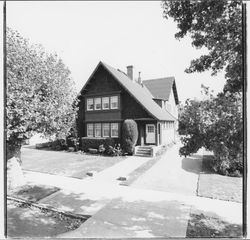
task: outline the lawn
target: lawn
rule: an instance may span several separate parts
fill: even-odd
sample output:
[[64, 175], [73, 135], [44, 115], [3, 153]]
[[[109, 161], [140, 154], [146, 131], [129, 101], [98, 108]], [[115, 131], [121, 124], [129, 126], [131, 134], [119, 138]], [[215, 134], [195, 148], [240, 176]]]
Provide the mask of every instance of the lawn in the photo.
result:
[[214, 217], [210, 217], [205, 215], [201, 213], [202, 214], [190, 214], [190, 218], [188, 222], [188, 225], [186, 235], [187, 238], [204, 238], [225, 237], [230, 238], [242, 237], [242, 229], [241, 225], [237, 224], [232, 224]]
[[78, 228], [85, 220], [69, 217], [64, 215], [60, 213], [55, 212], [46, 210], [42, 210], [38, 208], [31, 206], [28, 204], [19, 203], [14, 201], [8, 200], [7, 203], [7, 237], [17, 237], [21, 238], [28, 237], [52, 237], [59, 234]]
[[217, 199], [228, 201], [242, 202], [242, 190], [243, 182], [241, 177], [233, 177], [225, 176], [218, 174], [217, 174], [212, 170], [210, 166], [209, 161], [212, 161], [212, 156], [204, 156], [202, 167], [203, 168], [201, 174], [200, 172], [198, 187], [197, 195], [203, 197], [205, 197]]
[[14, 189], [14, 190], [9, 191], [8, 194], [10, 196], [24, 200], [26, 200], [32, 202], [36, 202], [60, 190], [58, 188], [50, 186], [42, 185], [34, 185], [28, 184]]
[[45, 173], [53, 174], [63, 176], [79, 178], [81, 179], [87, 176], [86, 173], [90, 171], [94, 171], [99, 172], [109, 167], [126, 159], [124, 156], [118, 157], [105, 156], [85, 153], [81, 154], [67, 152], [63, 152], [40, 150], [29, 148], [24, 147], [21, 152], [22, 166], [23, 170], [35, 171]]

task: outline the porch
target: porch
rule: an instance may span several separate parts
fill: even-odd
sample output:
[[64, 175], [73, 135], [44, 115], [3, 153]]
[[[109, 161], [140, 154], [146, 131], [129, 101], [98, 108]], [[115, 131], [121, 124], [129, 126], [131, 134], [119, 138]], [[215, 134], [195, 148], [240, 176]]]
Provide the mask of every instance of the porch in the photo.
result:
[[158, 120], [152, 119], [135, 119], [136, 122], [138, 127], [138, 139], [136, 144], [135, 153], [136, 155], [141, 156], [155, 156], [156, 151], [157, 152], [161, 145], [168, 144], [174, 141], [175, 141], [176, 135], [176, 126], [175, 128], [176, 123], [172, 122], [156, 121]]
[[137, 119], [134, 121], [136, 121], [138, 129], [138, 137], [137, 144], [135, 145], [144, 146], [156, 146], [161, 145], [160, 142], [160, 133], [158, 127], [158, 122], [155, 120], [147, 119], [149, 120], [143, 119]]

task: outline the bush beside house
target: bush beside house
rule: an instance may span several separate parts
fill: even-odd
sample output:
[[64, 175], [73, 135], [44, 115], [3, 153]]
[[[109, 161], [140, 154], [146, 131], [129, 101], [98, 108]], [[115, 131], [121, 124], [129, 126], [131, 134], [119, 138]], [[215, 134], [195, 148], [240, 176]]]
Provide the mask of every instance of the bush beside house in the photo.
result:
[[122, 148], [125, 153], [132, 154], [134, 153], [134, 149], [138, 138], [138, 130], [137, 125], [135, 121], [131, 119], [126, 119], [128, 120], [125, 120], [122, 126]]

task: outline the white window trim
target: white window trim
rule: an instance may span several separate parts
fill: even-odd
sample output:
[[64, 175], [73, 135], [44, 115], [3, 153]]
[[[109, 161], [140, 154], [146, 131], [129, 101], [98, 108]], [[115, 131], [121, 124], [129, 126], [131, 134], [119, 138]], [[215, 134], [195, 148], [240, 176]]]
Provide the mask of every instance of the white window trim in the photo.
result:
[[[87, 98], [87, 111], [93, 111], [94, 109], [94, 99], [92, 98]], [[89, 101], [91, 101], [92, 99], [93, 109], [90, 109], [89, 106]]]
[[[119, 100], [118, 96], [111, 96], [110, 99], [110, 109], [118, 109], [119, 108], [118, 103], [119, 105]], [[117, 98], [117, 107], [113, 108], [115, 107], [112, 107], [112, 98]]]
[[[107, 110], [110, 109], [110, 98], [108, 97], [102, 97], [102, 108], [103, 110]], [[103, 100], [104, 98], [108, 99], [109, 107], [108, 108], [104, 108], [104, 104], [103, 106], [104, 102]]]
[[[120, 137], [119, 136], [119, 124], [117, 123], [111, 123], [110, 126], [110, 131], [111, 137], [116, 138]], [[115, 137], [112, 133], [112, 126], [115, 125], [117, 126], [117, 137], [115, 134]]]
[[[101, 97], [97, 97], [95, 98], [94, 99], [94, 110], [99, 111], [102, 109], [102, 98]], [[99, 99], [100, 99], [100, 107], [98, 110], [96, 107], [96, 100]]]
[[[101, 123], [95, 123], [94, 126], [94, 136], [97, 137], [102, 137], [102, 128]], [[96, 132], [97, 128], [96, 127], [98, 124], [100, 127], [100, 136], [96, 136]]]
[[[105, 137], [110, 137], [110, 130], [111, 128], [109, 123], [103, 123], [102, 126], [102, 136]], [[108, 125], [109, 133], [108, 135], [104, 135], [104, 125]]]
[[[92, 123], [88, 123], [90, 124], [87, 124], [87, 137], [94, 137], [94, 125]], [[92, 126], [92, 135], [89, 135], [88, 133], [89, 127], [91, 124]]]

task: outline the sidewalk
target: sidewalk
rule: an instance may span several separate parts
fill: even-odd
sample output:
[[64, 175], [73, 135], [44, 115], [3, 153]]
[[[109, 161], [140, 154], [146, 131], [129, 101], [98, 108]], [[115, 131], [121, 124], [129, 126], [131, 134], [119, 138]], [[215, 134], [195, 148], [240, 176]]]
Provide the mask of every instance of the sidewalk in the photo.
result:
[[[190, 214], [202, 214], [220, 219], [228, 223], [235, 224], [241, 224], [242, 214], [242, 204], [234, 202], [230, 202], [199, 197], [194, 194], [198, 179], [199, 161], [193, 161], [189, 159], [190, 166], [176, 153], [178, 146], [175, 146], [163, 155], [162, 159], [135, 181], [132, 187], [120, 186], [116, 179], [121, 176], [125, 176], [147, 161], [149, 161], [149, 158], [133, 157], [127, 159], [91, 177], [83, 179], [78, 179], [28, 171], [24, 172], [27, 180], [34, 183], [44, 184], [61, 188], [62, 190], [47, 197], [39, 201], [39, 203], [50, 205], [57, 208], [79, 214], [88, 215], [92, 216], [76, 230], [57, 236], [60, 237], [132, 237], [186, 237], [187, 226], [190, 218]], [[191, 165], [197, 162], [198, 166]]]

